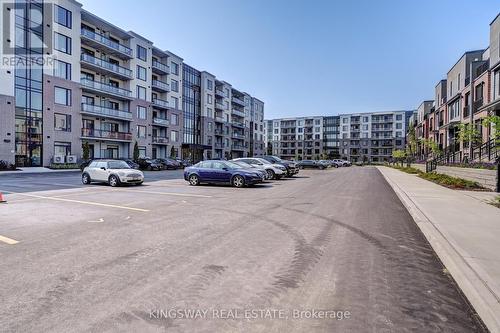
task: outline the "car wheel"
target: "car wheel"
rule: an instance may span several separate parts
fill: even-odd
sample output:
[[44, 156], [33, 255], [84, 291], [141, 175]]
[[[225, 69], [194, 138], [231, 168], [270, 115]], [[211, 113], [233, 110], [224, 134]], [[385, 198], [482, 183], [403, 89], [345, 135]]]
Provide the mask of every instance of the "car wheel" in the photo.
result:
[[238, 188], [240, 188], [244, 186], [245, 185], [245, 181], [243, 177], [239, 175], [235, 175], [233, 178], [232, 183], [232, 185]]
[[199, 185], [200, 181], [198, 175], [194, 174], [193, 174], [189, 176], [189, 184], [193, 186], [195, 186]]
[[324, 166], [320, 166], [319, 169], [322, 170], [324, 169]]
[[110, 176], [108, 181], [110, 186], [114, 187], [118, 186], [120, 181], [119, 180], [117, 176], [113, 175]]
[[90, 176], [86, 173], [85, 172], [82, 176], [82, 183], [86, 185], [90, 184], [91, 182]]
[[266, 171], [268, 175], [268, 179], [275, 179], [275, 172], [273, 170], [269, 169], [267, 170]]

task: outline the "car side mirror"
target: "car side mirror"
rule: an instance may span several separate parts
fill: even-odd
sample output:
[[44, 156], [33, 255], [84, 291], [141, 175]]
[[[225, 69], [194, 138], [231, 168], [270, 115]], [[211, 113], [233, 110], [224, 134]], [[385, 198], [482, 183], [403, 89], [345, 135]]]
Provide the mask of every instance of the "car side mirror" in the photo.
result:
[[225, 167], [223, 168], [222, 169], [222, 170], [227, 171], [229, 170], [227, 169], [229, 168]]

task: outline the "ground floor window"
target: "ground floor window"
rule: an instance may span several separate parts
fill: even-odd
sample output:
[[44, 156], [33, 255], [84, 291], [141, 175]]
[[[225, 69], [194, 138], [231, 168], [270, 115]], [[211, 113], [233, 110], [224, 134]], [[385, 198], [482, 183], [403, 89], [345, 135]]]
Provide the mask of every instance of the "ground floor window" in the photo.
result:
[[59, 155], [65, 156], [70, 155], [71, 155], [71, 143], [69, 142], [55, 142], [54, 145], [54, 156]]

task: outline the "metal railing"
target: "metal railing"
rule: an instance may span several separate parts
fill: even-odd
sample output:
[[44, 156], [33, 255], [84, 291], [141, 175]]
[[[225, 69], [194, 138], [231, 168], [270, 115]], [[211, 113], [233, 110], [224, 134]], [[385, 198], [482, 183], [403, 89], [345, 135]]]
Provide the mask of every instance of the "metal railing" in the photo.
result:
[[126, 111], [114, 109], [102, 106], [95, 105], [83, 103], [81, 105], [81, 110], [84, 112], [99, 115], [109, 116], [113, 117], [122, 118], [129, 120], [132, 118], [132, 113]]
[[154, 60], [153, 59], [152, 64], [153, 69], [157, 69], [165, 73], [169, 73], [170, 71], [169, 66], [160, 62], [156, 60]]
[[479, 161], [479, 162], [484, 160], [489, 161], [494, 161], [500, 157], [500, 143], [496, 142], [497, 141], [493, 138], [486, 142], [472, 149], [472, 161]]
[[163, 108], [169, 108], [169, 105], [168, 101], [156, 98], [155, 97], [152, 101], [153, 106], [155, 106]]
[[107, 37], [85, 28], [81, 28], [81, 35], [85, 37], [95, 41], [103, 45], [132, 57], [132, 49], [129, 48], [125, 46], [124, 45], [114, 41]]
[[124, 132], [119, 132], [111, 131], [96, 129], [86, 128], [82, 128], [82, 137], [92, 137], [109, 139], [126, 140], [131, 140], [132, 138], [132, 133]]
[[170, 142], [168, 141], [170, 140], [166, 137], [162, 137], [156, 136], [157, 137], [152, 137], [152, 142], [155, 143], [162, 143], [162, 144]]
[[169, 84], [165, 82], [158, 80], [153, 79], [152, 82], [152, 86], [153, 88], [157, 88], [165, 91], [169, 91]]
[[83, 53], [82, 55], [81, 53], [81, 61], [88, 63], [100, 68], [108, 70], [108, 71], [116, 73], [122, 76], [124, 76], [128, 78], [132, 78], [132, 71], [126, 68], [112, 63], [102, 59], [97, 58], [88, 54]]
[[112, 94], [119, 95], [124, 97], [131, 98], [132, 96], [131, 91], [111, 85], [106, 83], [95, 81], [85, 78], [81, 78], [81, 84], [86, 87]]
[[169, 120], [164, 118], [157, 117], [153, 117], [153, 124], [155, 124], [167, 126], [169, 125]]

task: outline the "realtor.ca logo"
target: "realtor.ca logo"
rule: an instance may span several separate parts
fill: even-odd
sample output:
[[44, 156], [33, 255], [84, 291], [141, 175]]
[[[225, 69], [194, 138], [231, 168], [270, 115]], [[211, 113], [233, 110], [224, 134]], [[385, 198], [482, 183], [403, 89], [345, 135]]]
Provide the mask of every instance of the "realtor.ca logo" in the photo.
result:
[[0, 0], [2, 17], [1, 15], [0, 34], [2, 38], [0, 57], [0, 68], [5, 69], [28, 67], [52, 67], [54, 62], [52, 47], [52, 21], [48, 24], [44, 24], [44, 17], [52, 17], [53, 9], [53, 4], [49, 2], [35, 1], [36, 0], [12, 1]]

